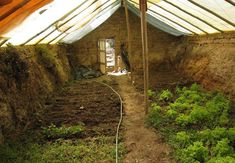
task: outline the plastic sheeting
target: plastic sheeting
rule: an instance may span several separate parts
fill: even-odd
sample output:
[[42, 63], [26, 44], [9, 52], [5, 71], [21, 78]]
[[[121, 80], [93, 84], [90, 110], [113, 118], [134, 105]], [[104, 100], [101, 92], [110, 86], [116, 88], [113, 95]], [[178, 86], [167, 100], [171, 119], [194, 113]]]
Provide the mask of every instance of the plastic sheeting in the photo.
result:
[[[121, 0], [68, 0], [70, 1], [62, 0], [4, 0], [0, 9], [0, 46], [9, 43], [16, 45], [27, 45], [43, 43], [52, 44], [60, 42], [71, 43], [80, 39], [96, 28], [110, 17], [121, 5]], [[203, 0], [148, 0], [147, 21], [154, 26], [166, 32], [176, 36], [185, 35], [197, 35], [208, 34], [231, 31], [235, 30], [235, 0], [211, 0], [207, 1]], [[137, 15], [139, 15], [139, 0], [127, 0], [128, 8], [130, 10]]]
[[[147, 14], [153, 16], [157, 20], [166, 24], [177, 30], [182, 32], [185, 34], [209, 34], [222, 32], [233, 31], [235, 30], [235, 6], [227, 1], [223, 0], [211, 0], [207, 1], [203, 0], [148, 0], [148, 9]], [[130, 6], [134, 6], [137, 10], [139, 7], [139, 0], [128, 0]], [[164, 31], [172, 34], [171, 30], [164, 29]], [[160, 26], [161, 25], [157, 26], [157, 23], [153, 23], [159, 28], [163, 30]]]
[[91, 21], [82, 28], [73, 32], [63, 39], [62, 42], [68, 43], [72, 43], [82, 38], [89, 33], [95, 29], [109, 18], [121, 5], [120, 1], [118, 1], [112, 6], [111, 6], [104, 11], [100, 13]]
[[116, 6], [117, 4], [121, 4], [121, 0], [79, 0], [81, 1], [73, 0], [67, 1], [65, 6], [65, 0], [54, 0], [53, 2], [41, 8], [32, 14], [19, 26], [13, 30], [12, 30], [3, 36], [10, 38], [5, 44], [10, 43], [14, 45], [28, 45], [42, 43], [55, 43], [60, 41], [71, 33], [82, 28], [92, 21], [95, 18], [101, 13], [105, 14], [105, 12], [109, 13], [113, 6]]

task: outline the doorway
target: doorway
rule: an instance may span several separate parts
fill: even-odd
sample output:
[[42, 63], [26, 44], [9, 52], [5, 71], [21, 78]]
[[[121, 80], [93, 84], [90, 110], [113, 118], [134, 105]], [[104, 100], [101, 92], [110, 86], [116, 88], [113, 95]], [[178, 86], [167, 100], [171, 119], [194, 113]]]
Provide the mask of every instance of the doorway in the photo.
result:
[[116, 63], [115, 48], [115, 40], [113, 39], [99, 39], [98, 43], [99, 55], [98, 53], [99, 57], [100, 71], [105, 74], [105, 73], [112, 72], [115, 70]]

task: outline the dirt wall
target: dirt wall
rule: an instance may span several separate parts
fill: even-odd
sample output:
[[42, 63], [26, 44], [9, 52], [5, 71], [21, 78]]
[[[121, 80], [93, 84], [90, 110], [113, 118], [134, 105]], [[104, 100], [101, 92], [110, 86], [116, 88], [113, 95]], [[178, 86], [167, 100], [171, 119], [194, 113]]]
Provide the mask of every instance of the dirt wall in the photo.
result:
[[84, 65], [95, 69], [99, 69], [99, 67], [98, 60], [99, 62], [98, 53], [98, 40], [101, 39], [107, 39], [111, 38], [115, 39], [115, 52], [116, 54], [120, 54], [120, 48], [121, 44], [126, 42], [127, 38], [127, 33], [126, 26], [125, 15], [124, 9], [120, 9], [112, 15], [109, 19], [100, 26], [80, 40], [74, 43], [73, 46], [74, 51], [73, 52], [76, 56], [78, 66], [79, 65]]
[[[148, 24], [148, 41], [149, 53], [150, 85], [154, 87], [156, 85], [163, 84], [177, 85], [178, 82], [185, 81], [185, 75], [191, 82], [191, 79], [200, 83], [209, 89], [218, 89], [230, 95], [234, 98], [235, 90], [235, 67], [234, 69], [235, 63], [234, 55], [235, 33], [227, 33], [204, 36], [190, 37], [175, 37], [160, 30]], [[97, 43], [99, 38], [114, 38], [116, 42], [116, 53], [120, 55], [120, 44], [124, 42], [127, 46], [127, 32], [125, 16], [125, 12], [123, 8], [120, 8], [117, 12], [98, 28], [80, 40], [73, 44], [74, 50], [73, 52], [77, 59], [77, 63], [99, 69], [98, 60], [98, 48]], [[141, 37], [140, 18], [130, 12], [129, 11], [130, 20], [132, 49], [130, 58], [133, 69], [134, 80], [137, 86], [139, 85], [142, 89], [143, 82], [142, 51]]]
[[[125, 44], [126, 50], [128, 49], [127, 40], [127, 32], [125, 12], [124, 8], [122, 7], [115, 13], [104, 23], [85, 37], [78, 41], [73, 44], [74, 53], [77, 59], [77, 63], [83, 65], [89, 66], [93, 68], [99, 68], [98, 59], [98, 40], [105, 38], [115, 38], [115, 46], [116, 54], [120, 54], [120, 47], [121, 43]], [[164, 32], [148, 24], [149, 61], [149, 64], [151, 72], [157, 71], [157, 65], [176, 56], [177, 52], [176, 47], [177, 49], [180, 37], [175, 37]], [[141, 25], [140, 18], [129, 11], [129, 15], [131, 32], [131, 43], [132, 45], [131, 58], [130, 62], [133, 67], [133, 71], [135, 78], [136, 82], [141, 82], [143, 77], [139, 77], [143, 74], [142, 52], [141, 33]]]
[[[21, 132], [26, 130], [34, 124], [40, 123], [40, 113], [43, 112], [43, 106], [45, 101], [53, 91], [70, 79], [70, 68], [67, 56], [67, 52], [63, 46], [41, 46], [38, 50], [46, 49], [46, 51], [42, 52], [43, 57], [38, 55], [34, 46], [26, 46], [22, 47], [1, 48], [0, 51], [0, 117], [0, 144], [4, 137], [13, 138]], [[47, 56], [43, 54], [47, 54]]]
[[235, 99], [235, 32], [231, 33], [217, 34], [205, 36], [191, 37], [182, 38], [182, 42], [179, 47], [180, 47], [181, 51], [178, 55], [178, 62], [179, 60], [178, 70], [194, 80], [200, 82], [205, 88], [212, 89], [216, 89], [222, 91], [231, 96], [231, 98]]

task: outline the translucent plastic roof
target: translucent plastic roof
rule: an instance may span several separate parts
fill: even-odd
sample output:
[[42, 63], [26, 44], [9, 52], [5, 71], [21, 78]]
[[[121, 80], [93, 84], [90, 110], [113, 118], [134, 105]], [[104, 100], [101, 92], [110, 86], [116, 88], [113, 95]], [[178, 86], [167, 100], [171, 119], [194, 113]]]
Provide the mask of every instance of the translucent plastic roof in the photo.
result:
[[[80, 39], [93, 30], [109, 18], [121, 5], [121, 0], [4, 0], [4, 3], [0, 0], [0, 23], [1, 27], [0, 32], [0, 46], [9, 43], [16, 45], [26, 45], [42, 43], [51, 44], [60, 42], [71, 43]], [[154, 26], [166, 32], [176, 36], [185, 35], [197, 35], [217, 33], [221, 33], [235, 30], [235, 0], [152, 0], [148, 0], [147, 21]], [[127, 0], [128, 9], [137, 15], [139, 15], [139, 0]]]
[[[33, 13], [17, 27], [2, 35], [0, 39], [0, 45], [10, 43], [14, 45], [27, 45], [43, 43], [49, 44], [53, 44], [58, 42], [62, 42], [71, 43], [71, 40], [77, 40], [75, 34], [81, 37], [84, 33], [88, 33], [102, 23], [116, 11], [121, 5], [121, 0], [68, 0], [70, 1], [62, 0], [54, 0], [54, 1], [42, 7]], [[79, 33], [80, 30], [83, 33]]]
[[[180, 35], [181, 32], [187, 35], [200, 34], [198, 35], [205, 34], [220, 33], [230, 31], [235, 31], [235, 1], [233, 0], [172, 0], [148, 0], [148, 9], [147, 11], [148, 21], [155, 26], [159, 26], [160, 29], [164, 30], [166, 32], [176, 35]], [[128, 5], [129, 9], [134, 10], [139, 10], [139, 0], [128, 0]], [[164, 25], [163, 24], [168, 26], [169, 29], [165, 28], [163, 29], [160, 27]], [[174, 28], [173, 32], [170, 27]], [[157, 21], [150, 20], [150, 18]], [[134, 12], [137, 14], [139, 12]]]

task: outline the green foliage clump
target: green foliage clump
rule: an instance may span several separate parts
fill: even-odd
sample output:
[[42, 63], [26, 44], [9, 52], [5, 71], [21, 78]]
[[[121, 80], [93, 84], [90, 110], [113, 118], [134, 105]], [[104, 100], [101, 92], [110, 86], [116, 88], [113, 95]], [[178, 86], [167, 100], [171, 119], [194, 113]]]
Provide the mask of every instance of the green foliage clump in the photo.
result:
[[[190, 87], [182, 87], [184, 88], [177, 87], [174, 93], [170, 98], [161, 98], [162, 94], [156, 95], [155, 100], [152, 101], [150, 111], [147, 120], [148, 124], [159, 130], [174, 148], [176, 153], [176, 157], [180, 163], [202, 163], [207, 162], [211, 163], [218, 162], [232, 162], [235, 158], [234, 146], [235, 142], [235, 127], [230, 124], [229, 113], [231, 107], [229, 99], [219, 92], [207, 92], [202, 89], [200, 85], [194, 84]], [[216, 161], [217, 159], [221, 161]], [[168, 92], [168, 90], [164, 91]]]
[[75, 126], [66, 127], [66, 126], [57, 127], [53, 124], [48, 127], [44, 127], [42, 128], [43, 130], [43, 134], [48, 138], [64, 138], [69, 137], [80, 134], [81, 133], [84, 131], [84, 124], [79, 124]]
[[235, 158], [228, 156], [224, 157], [215, 157], [208, 161], [207, 163], [234, 163], [235, 162]]
[[148, 90], [147, 93], [149, 97], [153, 97], [157, 95], [156, 94], [154, 91], [150, 90]]
[[[55, 141], [51, 142], [43, 142], [38, 143], [29, 141], [27, 142], [13, 142], [0, 146], [0, 162], [15, 162], [20, 163], [27, 162], [25, 163], [32, 162], [40, 163], [57, 162], [98, 162], [96, 161], [103, 162], [115, 162], [115, 142], [114, 144], [115, 137], [102, 137], [90, 138], [79, 140], [81, 139], [59, 139]], [[125, 153], [124, 145], [119, 143], [119, 161], [122, 161], [123, 156]]]
[[195, 142], [191, 145], [190, 145], [186, 148], [183, 149], [179, 155], [180, 156], [179, 158], [180, 162], [184, 163], [195, 162], [195, 163], [198, 162], [205, 162], [208, 156], [209, 151], [208, 150], [206, 147], [204, 147], [202, 142], [197, 141]]
[[172, 99], [173, 98], [173, 94], [167, 89], [168, 90], [163, 90], [159, 96], [159, 100], [162, 101], [168, 101]]
[[181, 147], [184, 147], [190, 143], [190, 135], [189, 135], [184, 131], [179, 132], [177, 133], [175, 138], [177, 142], [178, 142]]
[[229, 145], [230, 142], [228, 138], [225, 138], [217, 142], [216, 147], [215, 145], [212, 149], [212, 152], [214, 156], [219, 156], [219, 157], [223, 156], [227, 156], [232, 154], [234, 151], [233, 152], [233, 147]]

